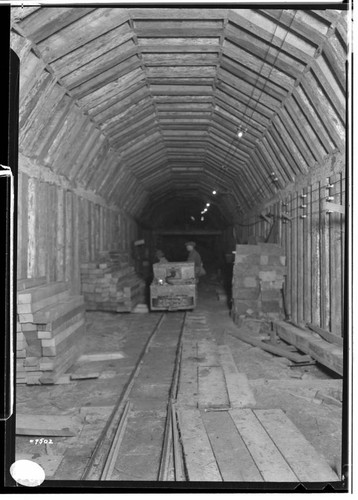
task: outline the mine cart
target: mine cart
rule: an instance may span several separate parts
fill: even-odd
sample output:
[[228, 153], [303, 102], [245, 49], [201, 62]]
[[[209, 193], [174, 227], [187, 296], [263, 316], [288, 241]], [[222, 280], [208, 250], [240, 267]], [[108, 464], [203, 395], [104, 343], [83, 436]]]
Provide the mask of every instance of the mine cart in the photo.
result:
[[196, 305], [196, 285], [194, 263], [190, 262], [173, 262], [169, 263], [158, 263], [153, 265], [153, 270], [154, 278], [150, 288], [150, 306], [151, 310], [181, 310], [194, 309]]

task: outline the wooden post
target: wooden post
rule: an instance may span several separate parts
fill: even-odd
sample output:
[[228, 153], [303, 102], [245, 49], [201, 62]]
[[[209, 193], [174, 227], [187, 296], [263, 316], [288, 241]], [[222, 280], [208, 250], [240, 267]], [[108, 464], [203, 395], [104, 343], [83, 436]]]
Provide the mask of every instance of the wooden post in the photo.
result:
[[[307, 208], [300, 208], [306, 204], [306, 198], [301, 198], [302, 191], [297, 193], [297, 323], [301, 324], [303, 321], [304, 285], [304, 235], [307, 230], [308, 219], [307, 216]], [[302, 218], [305, 214], [307, 218]]]
[[99, 250], [102, 252], [104, 249], [104, 208], [103, 206], [99, 206]]
[[95, 205], [94, 203], [90, 203], [90, 225], [91, 231], [90, 246], [90, 250], [91, 260], [95, 260], [96, 256], [96, 230], [95, 209]]
[[320, 303], [321, 299], [320, 286], [320, 204], [319, 200], [320, 192], [320, 183], [317, 182], [312, 185], [311, 198], [311, 212], [312, 216], [311, 223], [311, 274], [312, 278], [311, 285], [311, 299], [312, 323], [319, 325], [320, 323]]
[[64, 217], [65, 207], [64, 201], [65, 197], [64, 189], [60, 188], [58, 190], [57, 215], [57, 235], [56, 250], [57, 254], [56, 263], [56, 280], [60, 281], [64, 280], [65, 247], [64, 243], [65, 231], [65, 221]]
[[50, 185], [51, 200], [51, 204], [49, 208], [51, 226], [50, 230], [51, 244], [51, 251], [50, 256], [49, 269], [50, 281], [56, 281], [57, 259], [57, 249], [56, 251], [57, 243], [57, 221], [58, 187], [55, 185]]
[[36, 271], [35, 267], [36, 261], [36, 196], [36, 182], [34, 178], [30, 178], [28, 181], [28, 215], [27, 219], [28, 225], [28, 234], [27, 257], [27, 277], [30, 278], [35, 277]]
[[88, 232], [87, 230], [88, 240], [88, 253], [89, 261], [92, 261], [94, 258], [92, 251], [92, 243], [91, 245], [92, 237], [92, 222], [91, 205], [92, 205], [90, 201], [88, 201], [87, 204], [87, 224]]
[[79, 200], [77, 195], [72, 194], [73, 199], [72, 210], [73, 223], [72, 226], [72, 232], [73, 250], [72, 257], [73, 261], [72, 265], [73, 273], [72, 271], [73, 293], [79, 294], [81, 288], [80, 267], [79, 240]]
[[291, 310], [292, 320], [297, 323], [297, 308], [298, 302], [297, 273], [298, 265], [297, 261], [298, 255], [297, 248], [298, 250], [297, 234], [299, 222], [298, 194], [294, 193], [291, 198], [292, 208], [291, 235], [291, 261], [290, 265], [291, 271]]
[[23, 196], [22, 188], [22, 184], [23, 174], [20, 172], [18, 172], [18, 176], [17, 191], [18, 194], [17, 199], [17, 254], [17, 279], [24, 278], [22, 271], [22, 264], [21, 255], [23, 242], [22, 240], [23, 218], [23, 203], [22, 194]]
[[98, 251], [100, 250], [100, 227], [101, 223], [100, 216], [100, 206], [98, 205], [94, 205], [95, 219], [95, 254], [98, 255]]
[[84, 260], [85, 253], [84, 242], [84, 233], [85, 229], [84, 222], [84, 202], [83, 198], [79, 197], [78, 202], [78, 225], [79, 247], [79, 264], [80, 264], [85, 261]]
[[38, 252], [37, 259], [37, 276], [46, 276], [48, 267], [48, 257], [47, 246], [46, 215], [48, 211], [46, 192], [46, 183], [38, 182], [37, 197], [38, 202], [37, 205], [38, 230], [37, 241]]
[[[332, 332], [338, 335], [342, 335], [342, 312], [341, 307], [343, 290], [341, 286], [342, 279], [341, 275], [342, 271], [341, 262], [341, 235], [342, 220], [343, 216], [339, 213], [332, 213], [330, 216], [329, 239], [330, 247], [330, 310], [331, 315], [330, 319], [331, 329]], [[334, 196], [334, 203], [341, 204], [341, 190], [340, 173], [330, 177], [329, 183], [333, 186], [329, 191], [330, 196]]]
[[[341, 218], [341, 253], [340, 251], [341, 258], [341, 264], [340, 262], [342, 272], [341, 273], [341, 288], [342, 292], [341, 297], [342, 324], [342, 336], [344, 336], [345, 330], [345, 317], [343, 313], [346, 307], [344, 294], [345, 278], [345, 273], [344, 271], [346, 263], [345, 258], [346, 257], [345, 250], [345, 219]], [[345, 174], [343, 171], [341, 174], [341, 202], [344, 207], [346, 202], [345, 181]]]
[[[285, 225], [285, 249], [286, 257], [287, 273], [284, 290], [285, 296], [285, 305], [287, 309], [287, 315], [291, 317], [292, 313], [291, 294], [292, 273], [291, 266], [291, 261], [292, 257], [291, 250], [291, 243], [292, 223], [290, 219]], [[287, 205], [285, 208], [284, 212], [289, 214], [291, 218], [293, 215], [292, 208], [291, 195], [287, 197], [285, 202]]]
[[312, 315], [311, 300], [311, 287], [312, 283], [311, 270], [311, 247], [312, 225], [312, 213], [311, 196], [312, 186], [310, 186], [304, 191], [307, 195], [303, 202], [307, 205], [306, 212], [308, 217], [303, 222], [303, 250], [304, 254], [303, 263], [303, 318], [304, 322], [311, 322]]
[[66, 191], [65, 198], [66, 203], [65, 204], [66, 209], [65, 214], [66, 227], [65, 228], [66, 241], [65, 264], [65, 280], [71, 282], [72, 280], [72, 264], [71, 260], [72, 256], [72, 198], [70, 191]]
[[[329, 276], [330, 270], [329, 261], [330, 257], [329, 240], [329, 227], [331, 214], [327, 214], [327, 212], [321, 210], [321, 205], [320, 203], [321, 231], [321, 246], [320, 250], [321, 254], [321, 280], [320, 284], [321, 294], [321, 320], [320, 325], [323, 329], [330, 330], [330, 274]], [[329, 196], [325, 185], [329, 184], [329, 179], [327, 178], [325, 184], [324, 182], [320, 189], [320, 202], [324, 201]]]

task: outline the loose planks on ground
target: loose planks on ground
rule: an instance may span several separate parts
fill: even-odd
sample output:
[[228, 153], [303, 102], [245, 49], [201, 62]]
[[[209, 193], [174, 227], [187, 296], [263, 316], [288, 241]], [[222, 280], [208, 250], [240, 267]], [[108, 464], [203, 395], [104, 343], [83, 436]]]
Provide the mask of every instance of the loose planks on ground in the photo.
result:
[[189, 481], [222, 481], [222, 477], [219, 470], [215, 457], [213, 453], [209, 439], [198, 409], [190, 408], [177, 408], [177, 413], [182, 443], [185, 462]]
[[182, 441], [184, 458], [189, 481], [210, 481], [267, 482], [338, 482], [338, 477], [327, 463], [288, 418], [281, 409], [266, 410], [234, 409], [227, 411], [205, 411], [197, 409], [176, 407]]
[[200, 414], [210, 441], [223, 481], [235, 481], [239, 482], [243, 481], [262, 482], [263, 479], [261, 474], [242, 438], [235, 428], [235, 425], [228, 412], [223, 412], [208, 411]]
[[254, 410], [255, 415], [265, 429], [277, 448], [283, 456], [301, 482], [321, 482], [338, 481], [337, 475], [297, 428], [284, 413], [281, 409], [269, 409], [267, 410]]
[[228, 409], [230, 405], [229, 397], [227, 392], [225, 376], [221, 366], [198, 366], [198, 404], [199, 408], [224, 408]]
[[245, 373], [240, 373], [237, 368], [230, 349], [227, 345], [222, 345], [218, 347], [220, 355], [220, 362], [224, 372], [231, 408], [241, 408], [255, 406], [256, 402], [254, 395], [250, 387], [248, 379]]

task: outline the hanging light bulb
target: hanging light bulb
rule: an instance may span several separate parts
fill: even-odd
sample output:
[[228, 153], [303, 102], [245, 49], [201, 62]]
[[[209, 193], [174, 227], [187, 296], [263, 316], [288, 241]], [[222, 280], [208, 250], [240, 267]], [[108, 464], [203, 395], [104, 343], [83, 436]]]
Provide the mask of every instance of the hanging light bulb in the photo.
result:
[[212, 192], [213, 195], [216, 195], [217, 193], [216, 189], [215, 191], [214, 189]]
[[210, 207], [210, 203], [206, 203], [206, 207]]
[[242, 127], [242, 125], [239, 125], [237, 133], [238, 138], [241, 139], [246, 131], [247, 131], [247, 128]]

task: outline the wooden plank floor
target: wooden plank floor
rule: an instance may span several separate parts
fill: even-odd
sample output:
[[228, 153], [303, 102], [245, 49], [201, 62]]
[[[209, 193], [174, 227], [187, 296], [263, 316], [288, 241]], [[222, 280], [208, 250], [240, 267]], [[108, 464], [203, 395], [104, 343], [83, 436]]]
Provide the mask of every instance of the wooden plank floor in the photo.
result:
[[185, 461], [189, 481], [279, 482], [334, 482], [339, 480], [336, 474], [296, 427], [280, 409], [267, 410], [235, 409], [227, 411], [208, 411], [191, 408], [183, 408], [178, 406], [177, 411]]
[[197, 408], [218, 408], [225, 409], [255, 406], [256, 402], [247, 378], [245, 374], [239, 372], [233, 358], [229, 347], [224, 345], [218, 346], [207, 323], [205, 315], [188, 315], [184, 332], [180, 368], [179, 385], [177, 400], [180, 405]]

